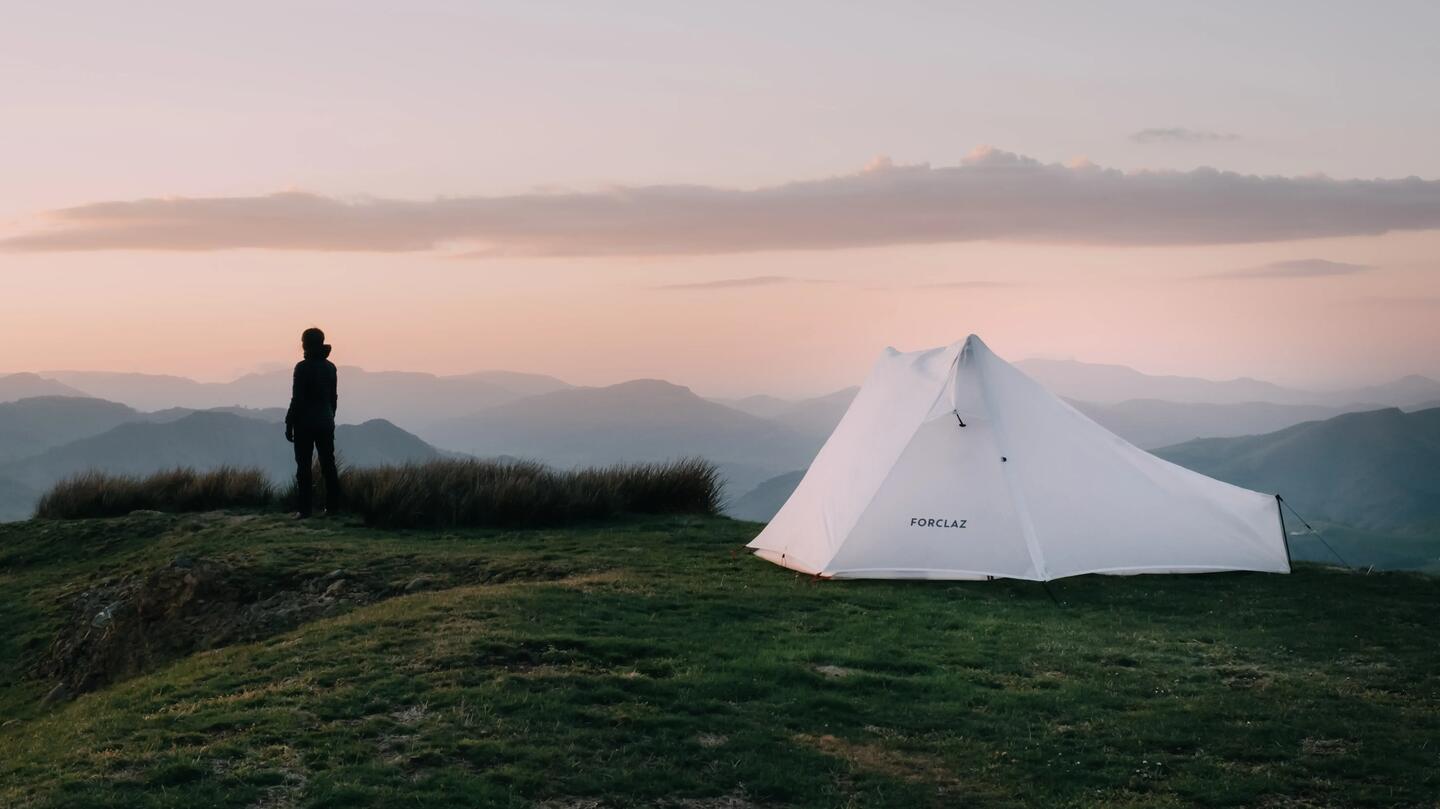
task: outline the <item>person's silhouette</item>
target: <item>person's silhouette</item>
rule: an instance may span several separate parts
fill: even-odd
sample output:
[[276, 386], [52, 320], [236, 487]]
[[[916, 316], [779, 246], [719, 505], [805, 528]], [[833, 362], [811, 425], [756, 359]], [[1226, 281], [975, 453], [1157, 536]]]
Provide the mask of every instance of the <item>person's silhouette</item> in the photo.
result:
[[294, 369], [291, 401], [285, 418], [285, 438], [294, 443], [299, 518], [308, 518], [312, 512], [312, 453], [317, 451], [325, 485], [326, 511], [332, 513], [338, 510], [340, 490], [334, 452], [335, 415], [338, 403], [336, 366], [328, 360], [332, 347], [326, 344], [323, 331], [312, 327], [302, 333], [304, 358]]

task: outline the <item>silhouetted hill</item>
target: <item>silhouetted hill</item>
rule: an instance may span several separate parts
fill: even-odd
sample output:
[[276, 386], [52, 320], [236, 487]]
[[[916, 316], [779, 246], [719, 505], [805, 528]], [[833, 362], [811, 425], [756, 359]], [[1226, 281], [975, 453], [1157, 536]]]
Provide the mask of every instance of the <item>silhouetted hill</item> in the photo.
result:
[[730, 474], [743, 467], [752, 479], [730, 481], [740, 491], [771, 475], [807, 464], [815, 449], [814, 441], [782, 426], [699, 397], [687, 388], [658, 380], [637, 380], [607, 387], [571, 389], [544, 394], [493, 407], [469, 417], [453, 420], [421, 434], [437, 445], [484, 456], [504, 454], [537, 459], [560, 466], [599, 465], [628, 461], [649, 461], [699, 455], [722, 465]]
[[1289, 405], [1260, 402], [1226, 404], [1184, 403], [1145, 399], [1103, 404], [1071, 400], [1071, 404], [1093, 420], [1139, 447], [1148, 449], [1168, 446], [1197, 438], [1242, 436], [1268, 433], [1303, 422], [1324, 419], [1337, 415], [1345, 409], [1316, 405]]
[[468, 380], [495, 385], [517, 396], [533, 396], [573, 388], [571, 384], [550, 375], [500, 370], [489, 370], [439, 378], [453, 380]]
[[83, 397], [88, 394], [55, 380], [32, 373], [14, 373], [0, 376], [0, 403], [15, 401], [28, 398], [54, 396]]
[[205, 384], [180, 376], [100, 371], [47, 371], [47, 375], [83, 392], [79, 394], [121, 403], [142, 411], [152, 411], [178, 406], [197, 408], [237, 403], [226, 401], [216, 401], [206, 393], [222, 386]]
[[142, 417], [136, 411], [124, 405], [97, 399], [71, 396], [41, 396], [0, 404], [0, 463], [36, 454], [53, 447], [102, 433], [121, 424]]
[[[222, 412], [201, 411], [167, 423], [130, 422], [103, 433], [47, 450], [36, 456], [0, 465], [0, 478], [8, 478], [31, 490], [43, 491], [59, 479], [92, 468], [120, 474], [144, 474], [180, 466], [203, 470], [223, 465], [259, 467], [281, 482], [293, 476], [293, 451], [284, 439], [279, 425]], [[345, 464], [368, 466], [440, 457], [436, 449], [415, 436], [381, 419], [358, 425], [341, 425], [336, 432], [337, 451]]]
[[796, 402], [774, 416], [773, 420], [789, 428], [818, 440], [811, 454], [817, 451], [838, 424], [859, 391], [859, 387], [849, 387], [826, 395]]
[[1440, 381], [1419, 375], [1409, 375], [1389, 383], [1335, 392], [1331, 396], [1341, 396], [1348, 402], [1374, 402], [1384, 405], [1407, 407], [1433, 401], [1440, 397]]
[[1205, 474], [1263, 492], [1277, 492], [1310, 520], [1321, 519], [1375, 531], [1417, 531], [1440, 527], [1440, 408], [1408, 413], [1392, 408], [1374, 411], [1344, 414], [1327, 420], [1301, 424], [1269, 434], [1249, 437], [1201, 439], [1157, 450], [1158, 455]]
[[760, 418], [772, 418], [791, 407], [795, 403], [789, 400], [764, 394], [758, 394], [740, 398], [710, 398], [710, 401], [723, 405]]
[[232, 406], [201, 409], [177, 407], [139, 415], [141, 420], [160, 423], [174, 421], [197, 412], [220, 412], [272, 423], [280, 423], [284, 421], [287, 411], [286, 407], [256, 408]]
[[8, 478], [0, 477], [0, 522], [4, 522], [27, 519], [33, 512], [35, 503], [38, 499], [39, 493], [28, 487]]
[[762, 522], [769, 522], [789, 498], [805, 474], [805, 470], [796, 470], [765, 480], [727, 505], [725, 513], [734, 518]]

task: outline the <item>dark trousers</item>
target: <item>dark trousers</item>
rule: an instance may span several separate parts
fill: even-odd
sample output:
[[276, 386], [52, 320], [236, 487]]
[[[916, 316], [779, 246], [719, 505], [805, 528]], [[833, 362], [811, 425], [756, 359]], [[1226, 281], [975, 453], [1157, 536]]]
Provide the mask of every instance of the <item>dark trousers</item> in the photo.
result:
[[318, 460], [324, 480], [326, 509], [331, 512], [339, 511], [340, 489], [334, 451], [334, 427], [316, 429], [296, 428], [294, 446], [297, 469], [296, 476], [299, 513], [309, 516], [312, 512], [313, 489], [312, 472], [312, 453], [318, 451]]

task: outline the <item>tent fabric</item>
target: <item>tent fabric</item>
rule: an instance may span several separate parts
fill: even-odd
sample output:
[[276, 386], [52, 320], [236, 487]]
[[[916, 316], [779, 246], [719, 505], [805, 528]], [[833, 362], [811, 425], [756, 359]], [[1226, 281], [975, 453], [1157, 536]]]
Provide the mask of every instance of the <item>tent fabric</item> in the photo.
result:
[[1218, 481], [1163, 460], [1110, 433], [991, 351], [973, 334], [961, 344], [906, 354], [886, 348], [853, 402], [788, 501], [750, 546], [760, 557], [801, 572], [836, 578], [982, 579], [1012, 578], [1042, 581], [1082, 574], [1190, 573], [1241, 570], [1287, 573], [1290, 568], [1277, 498]]

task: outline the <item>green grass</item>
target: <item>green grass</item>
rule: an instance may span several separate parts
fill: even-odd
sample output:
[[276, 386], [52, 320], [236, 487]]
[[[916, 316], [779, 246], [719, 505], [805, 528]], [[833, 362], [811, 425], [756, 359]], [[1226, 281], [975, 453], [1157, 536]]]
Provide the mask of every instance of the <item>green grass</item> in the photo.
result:
[[[1440, 580], [1411, 574], [1357, 574], [1307, 567], [1287, 577], [1252, 574], [1072, 579], [1050, 585], [1063, 607], [1029, 583], [816, 582], [757, 560], [741, 550], [757, 526], [713, 518], [655, 516], [562, 530], [399, 532], [334, 522], [298, 524], [270, 516], [148, 514], [116, 519], [0, 525], [0, 716], [0, 805], [155, 807], [547, 806], [551, 807], [1126, 806], [1434, 806], [1440, 791]], [[23, 674], [64, 617], [64, 598], [111, 576], [166, 563], [179, 554], [294, 575], [318, 575], [337, 567], [396, 584], [426, 574], [437, 588], [348, 609], [259, 642], [206, 651], [68, 702], [41, 706], [47, 685]], [[480, 584], [462, 571], [503, 571]]]

